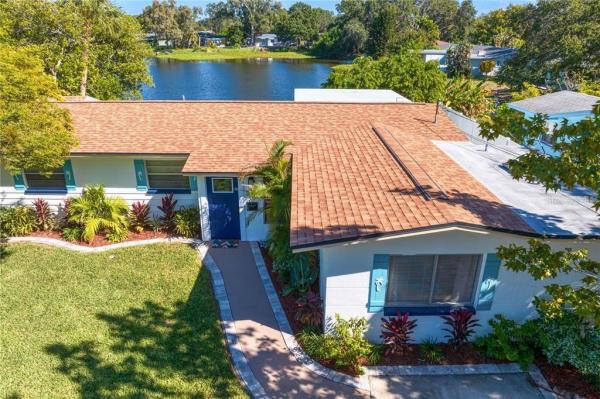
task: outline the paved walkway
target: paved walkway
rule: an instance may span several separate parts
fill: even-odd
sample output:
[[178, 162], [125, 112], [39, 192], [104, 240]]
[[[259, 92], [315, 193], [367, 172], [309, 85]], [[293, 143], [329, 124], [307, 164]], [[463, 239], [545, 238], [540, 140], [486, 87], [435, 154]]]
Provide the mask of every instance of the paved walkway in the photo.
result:
[[208, 251], [221, 271], [225, 285], [239, 341], [253, 374], [263, 387], [268, 397], [275, 398], [306, 398], [310, 397], [329, 398], [370, 398], [368, 393], [359, 391], [349, 386], [328, 380], [312, 372], [298, 362], [288, 350], [278, 326], [258, 273], [249, 244], [242, 242], [238, 248], [212, 248]]

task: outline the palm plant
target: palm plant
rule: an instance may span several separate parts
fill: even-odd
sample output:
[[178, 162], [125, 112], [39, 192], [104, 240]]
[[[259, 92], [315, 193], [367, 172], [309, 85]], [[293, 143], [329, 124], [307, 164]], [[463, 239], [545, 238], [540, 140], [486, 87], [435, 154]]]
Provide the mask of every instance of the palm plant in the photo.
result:
[[104, 186], [100, 185], [93, 186], [87, 186], [80, 197], [74, 199], [70, 202], [68, 220], [82, 227], [82, 239], [90, 243], [98, 233], [105, 232], [112, 237], [118, 237], [118, 239], [125, 239], [129, 224], [127, 203], [120, 197], [109, 198], [105, 196]]

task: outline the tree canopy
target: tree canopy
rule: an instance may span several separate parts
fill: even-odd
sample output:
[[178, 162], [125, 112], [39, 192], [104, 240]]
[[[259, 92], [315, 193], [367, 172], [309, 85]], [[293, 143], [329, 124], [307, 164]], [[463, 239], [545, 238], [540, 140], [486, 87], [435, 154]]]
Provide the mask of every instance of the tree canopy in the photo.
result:
[[38, 169], [47, 173], [62, 166], [72, 147], [77, 144], [68, 112], [58, 106], [55, 100], [61, 99], [61, 92], [55, 80], [44, 72], [44, 65], [39, 57], [37, 48], [14, 48], [5, 44], [0, 44], [0, 113], [0, 163], [9, 173], [16, 174], [25, 169]]
[[196, 32], [198, 27], [198, 20], [202, 12], [201, 7], [177, 6], [175, 0], [153, 0], [152, 4], [145, 7], [140, 18], [144, 30], [155, 35], [154, 43], [157, 45], [159, 40], [164, 40], [167, 47], [190, 47], [198, 43], [198, 37]]
[[298, 45], [305, 44], [310, 44], [318, 40], [321, 33], [324, 32], [333, 20], [333, 16], [331, 12], [318, 8], [314, 8], [305, 3], [299, 2], [294, 4], [289, 8], [288, 12], [283, 14], [276, 23], [274, 32], [278, 35], [279, 39], [285, 42], [290, 41], [294, 42]]
[[56, 78], [58, 86], [68, 94], [88, 95], [101, 99], [110, 99], [139, 97], [142, 85], [152, 81], [147, 69], [145, 57], [150, 54], [150, 49], [142, 39], [142, 31], [139, 24], [135, 18], [127, 15], [107, 0], [60, 0], [56, 1], [42, 0], [21, 1], [17, 0], [0, 0], [0, 14], [6, 15], [5, 42], [19, 47], [35, 45], [44, 64], [44, 70]]

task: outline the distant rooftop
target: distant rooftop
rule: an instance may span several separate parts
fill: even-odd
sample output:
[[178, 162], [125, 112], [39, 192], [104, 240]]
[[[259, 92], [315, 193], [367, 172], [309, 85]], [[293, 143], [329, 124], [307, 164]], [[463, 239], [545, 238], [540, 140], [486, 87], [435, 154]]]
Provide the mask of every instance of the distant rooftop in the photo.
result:
[[294, 89], [294, 101], [299, 102], [329, 102], [352, 103], [410, 103], [411, 101], [405, 97], [391, 90], [363, 89]]
[[557, 192], [547, 191], [540, 185], [514, 180], [504, 166], [508, 160], [526, 152], [526, 149], [513, 143], [506, 145], [496, 144], [485, 149], [485, 142], [478, 143], [466, 141], [435, 141], [434, 143], [452, 159], [465, 169], [518, 215], [537, 233], [550, 236], [600, 236], [600, 215], [592, 208], [594, 194], [591, 190], [579, 187], [571, 191], [562, 190]]
[[509, 104], [510, 107], [523, 112], [540, 113], [548, 115], [592, 111], [593, 106], [600, 101], [600, 97], [572, 91], [565, 90], [510, 103]]

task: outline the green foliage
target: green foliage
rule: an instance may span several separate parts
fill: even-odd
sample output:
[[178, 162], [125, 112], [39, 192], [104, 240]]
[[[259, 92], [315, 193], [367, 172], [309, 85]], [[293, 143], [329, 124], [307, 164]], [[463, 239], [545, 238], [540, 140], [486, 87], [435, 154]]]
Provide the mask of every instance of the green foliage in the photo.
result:
[[81, 227], [77, 226], [65, 226], [62, 230], [62, 238], [67, 241], [72, 242], [74, 242], [82, 240], [83, 233], [83, 229]]
[[583, 80], [579, 85], [579, 91], [583, 93], [592, 95], [600, 97], [600, 81], [595, 81]]
[[192, 238], [198, 237], [200, 230], [200, 223], [199, 221], [200, 217], [198, 208], [193, 207], [191, 208], [183, 208], [178, 210], [175, 216], [175, 231], [179, 234], [185, 237]]
[[109, 198], [105, 196], [104, 187], [100, 185], [85, 187], [81, 196], [73, 199], [69, 205], [68, 211], [69, 213], [68, 220], [82, 229], [82, 239], [88, 242], [93, 241], [95, 235], [103, 232], [107, 233], [107, 239], [114, 241], [121, 241], [126, 238], [129, 225], [128, 212], [128, 207], [125, 201], [121, 197]]
[[13, 48], [4, 44], [0, 44], [0, 114], [0, 163], [9, 173], [16, 174], [25, 169], [36, 169], [49, 172], [62, 166], [72, 147], [77, 144], [68, 112], [49, 100], [61, 98], [61, 92], [53, 78], [44, 73], [42, 61], [37, 57], [35, 48]]
[[181, 6], [177, 7], [175, 1], [154, 1], [152, 4], [145, 7], [140, 18], [145, 31], [157, 35], [153, 45], [158, 46], [158, 40], [165, 40], [169, 48], [171, 42], [174, 47], [192, 47], [197, 41], [197, 21], [202, 12], [200, 7]]
[[489, 73], [493, 71], [496, 65], [496, 61], [494, 60], [484, 60], [480, 62], [479, 69], [481, 73], [487, 76]]
[[274, 33], [278, 36], [279, 40], [285, 42], [290, 41], [294, 42], [298, 45], [309, 44], [319, 39], [320, 34], [325, 31], [333, 19], [331, 12], [316, 7], [312, 7], [305, 3], [299, 2], [292, 5], [287, 12], [275, 25]]
[[414, 101], [433, 102], [443, 98], [445, 86], [447, 80], [444, 73], [440, 71], [437, 62], [425, 62], [416, 51], [406, 49], [391, 57], [383, 57], [377, 61], [367, 57], [361, 57], [354, 60], [353, 64], [334, 67], [323, 87], [331, 88], [391, 89]]
[[589, 376], [595, 379], [596, 383], [600, 383], [600, 330], [597, 326], [593, 327], [583, 319], [572, 313], [566, 313], [559, 317], [549, 318], [544, 318], [541, 322], [541, 327], [542, 333], [546, 338], [542, 350], [549, 362], [558, 365], [570, 364], [584, 375]]
[[470, 77], [472, 67], [470, 61], [471, 45], [464, 43], [459, 43], [449, 48], [446, 55], [447, 63], [447, 72], [449, 77]]
[[428, 338], [421, 343], [420, 348], [420, 353], [423, 359], [426, 363], [433, 364], [438, 364], [442, 361], [443, 354], [438, 342], [433, 338]]
[[597, 1], [581, 0], [547, 0], [526, 7], [522, 16], [518, 16], [514, 25], [521, 25], [523, 44], [518, 53], [502, 68], [498, 77], [501, 81], [515, 87], [519, 87], [526, 81], [538, 84], [545, 84], [549, 73], [548, 84], [555, 85], [557, 79], [564, 81], [566, 76], [595, 80], [600, 74], [600, 17], [600, 8]]
[[527, 370], [534, 360], [535, 356], [535, 348], [544, 342], [540, 334], [539, 322], [531, 320], [521, 325], [498, 314], [492, 319], [488, 321], [493, 330], [489, 335], [479, 338], [475, 341], [475, 345], [486, 353], [487, 356], [496, 359], [519, 363], [523, 370]]
[[535, 97], [542, 95], [542, 91], [535, 85], [531, 84], [527, 82], [523, 82], [523, 89], [520, 91], [511, 93], [512, 101], [516, 101], [523, 100], [528, 98]]
[[240, 24], [233, 24], [227, 28], [226, 31], [227, 45], [233, 47], [239, 47], [242, 45], [244, 38], [244, 34], [242, 28]]
[[37, 221], [35, 213], [31, 207], [24, 205], [18, 205], [10, 207], [0, 208], [0, 232], [8, 236], [22, 236], [27, 235], [34, 231], [36, 227]]
[[471, 118], [478, 118], [489, 114], [492, 108], [492, 102], [489, 97], [490, 93], [484, 88], [484, 81], [477, 82], [470, 79], [466, 79], [461, 77], [449, 81], [446, 87], [444, 99], [444, 104], [449, 107]]
[[470, 41], [477, 44], [492, 45], [499, 47], [520, 48], [524, 43], [523, 37], [526, 31], [530, 26], [530, 21], [526, 18], [531, 9], [522, 5], [510, 5], [504, 9], [500, 9], [494, 10], [487, 14], [476, 18], [469, 34]]
[[310, 356], [320, 360], [331, 360], [337, 368], [348, 369], [351, 373], [358, 374], [363, 373], [361, 366], [367, 359], [376, 360], [378, 348], [367, 341], [364, 337], [368, 327], [368, 321], [364, 318], [351, 318], [347, 321], [336, 314], [335, 321], [328, 333], [322, 335], [311, 331], [307, 331], [303, 332], [299, 335], [299, 339], [305, 350]]
[[0, 14], [5, 13], [8, 17], [9, 25], [6, 30], [10, 33], [7, 42], [20, 46], [35, 45], [40, 57], [43, 61], [45, 71], [55, 77], [59, 87], [72, 95], [90, 95], [99, 99], [111, 99], [139, 97], [142, 85], [152, 83], [144, 58], [151, 54], [151, 49], [142, 39], [143, 35], [139, 24], [135, 18], [126, 14], [107, 0], [63, 0], [57, 1], [35, 0], [28, 1], [14, 0], [5, 0], [0, 3]]

